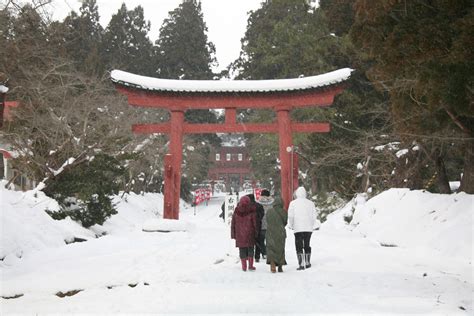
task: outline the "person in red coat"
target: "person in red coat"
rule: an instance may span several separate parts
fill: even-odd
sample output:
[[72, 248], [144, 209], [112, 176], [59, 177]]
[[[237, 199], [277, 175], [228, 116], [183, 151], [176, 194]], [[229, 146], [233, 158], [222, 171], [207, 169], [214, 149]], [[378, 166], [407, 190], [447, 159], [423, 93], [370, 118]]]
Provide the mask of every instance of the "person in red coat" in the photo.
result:
[[254, 249], [256, 238], [258, 234], [257, 219], [255, 205], [252, 204], [248, 196], [242, 196], [234, 211], [231, 222], [231, 238], [236, 240], [236, 245], [239, 249], [239, 254], [241, 261], [243, 271], [247, 271], [247, 259], [248, 261], [248, 269], [252, 271], [256, 269], [253, 264]]

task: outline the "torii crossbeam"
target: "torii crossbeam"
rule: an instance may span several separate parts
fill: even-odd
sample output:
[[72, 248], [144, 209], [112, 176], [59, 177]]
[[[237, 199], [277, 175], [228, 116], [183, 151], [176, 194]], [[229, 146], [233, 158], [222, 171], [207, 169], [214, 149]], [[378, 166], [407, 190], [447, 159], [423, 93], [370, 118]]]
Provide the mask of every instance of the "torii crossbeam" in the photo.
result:
[[[168, 80], [141, 76], [117, 70], [112, 71], [111, 78], [116, 85], [117, 90], [128, 97], [128, 102], [131, 106], [162, 108], [170, 110], [170, 122], [155, 124], [137, 124], [132, 127], [133, 133], [164, 133], [170, 135], [169, 153], [165, 157], [164, 219], [179, 219], [179, 206], [182, 156], [182, 140], [184, 134], [219, 133], [277, 133], [279, 137], [279, 156], [281, 164], [281, 196], [286, 210], [291, 199], [294, 178], [291, 164], [293, 152], [292, 133], [328, 133], [330, 129], [329, 123], [305, 123], [291, 122], [290, 111], [295, 108], [332, 105], [335, 96], [343, 90], [341, 83], [349, 78], [352, 69], [345, 68], [318, 76], [293, 79], [226, 81], [198, 80]], [[225, 124], [193, 124], [184, 122], [184, 111], [194, 109], [225, 109]], [[236, 120], [237, 109], [249, 109], [273, 109], [276, 113], [276, 123], [241, 123]]]

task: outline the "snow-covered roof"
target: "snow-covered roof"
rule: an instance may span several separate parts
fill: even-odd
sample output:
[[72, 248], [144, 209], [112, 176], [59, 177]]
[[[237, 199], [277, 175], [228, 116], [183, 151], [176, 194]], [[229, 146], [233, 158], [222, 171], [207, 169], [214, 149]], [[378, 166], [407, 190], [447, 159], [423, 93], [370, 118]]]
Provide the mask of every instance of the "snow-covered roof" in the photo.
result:
[[285, 91], [304, 90], [324, 87], [342, 82], [348, 79], [353, 70], [349, 68], [345, 68], [320, 75], [300, 78], [288, 79], [262, 80], [184, 80], [164, 79], [142, 76], [114, 69], [111, 73], [111, 80], [115, 83], [136, 88], [155, 91], [180, 92], [219, 92], [223, 93], [232, 92], [272, 92]]
[[0, 93], [4, 94], [8, 92], [9, 88], [8, 90], [8, 87], [5, 86], [0, 84]]

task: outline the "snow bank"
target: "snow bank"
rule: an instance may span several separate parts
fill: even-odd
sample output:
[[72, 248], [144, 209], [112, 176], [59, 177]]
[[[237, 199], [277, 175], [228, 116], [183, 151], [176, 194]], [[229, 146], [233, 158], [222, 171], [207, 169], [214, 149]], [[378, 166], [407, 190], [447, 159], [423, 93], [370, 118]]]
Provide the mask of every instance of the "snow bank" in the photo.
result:
[[[367, 201], [365, 195], [359, 195], [345, 206], [329, 215], [327, 220], [319, 230], [324, 232], [348, 229], [360, 234], [382, 246], [388, 246], [413, 249], [423, 251], [437, 251], [440, 255], [454, 257], [468, 261], [472, 261], [472, 244], [474, 196], [463, 193], [444, 195], [404, 189], [391, 189], [380, 194]], [[124, 236], [130, 232], [163, 230], [172, 231], [189, 231], [194, 228], [183, 220], [170, 222], [162, 220], [163, 195], [154, 193], [117, 195], [112, 198], [118, 213], [110, 218], [101, 226], [96, 225], [88, 229], [69, 219], [58, 221], [52, 219], [44, 210], [56, 210], [60, 207], [54, 200], [47, 197], [40, 191], [17, 192], [4, 189], [5, 183], [0, 183], [0, 258], [6, 265], [31, 252], [51, 248], [59, 247], [78, 239], [93, 239], [103, 234]], [[192, 208], [182, 201], [180, 207], [181, 215], [192, 212]]]
[[[474, 196], [462, 192], [450, 195], [442, 194], [434, 194], [422, 191], [411, 191], [407, 189], [390, 189], [365, 202], [362, 195], [355, 199], [339, 210], [328, 216], [328, 220], [323, 225], [322, 230], [344, 227], [348, 227], [383, 246], [392, 247], [417, 248], [421, 251], [425, 249], [439, 251], [441, 255], [472, 261], [472, 242], [474, 203]], [[348, 217], [353, 210], [353, 217], [349, 226], [344, 221], [344, 217]]]
[[328, 215], [326, 221], [322, 225], [320, 229], [322, 231], [330, 231], [336, 229], [343, 229], [347, 228], [348, 224], [351, 222], [355, 208], [362, 205], [366, 203], [367, 198], [366, 194], [359, 194], [347, 204], [333, 212]]
[[[62, 246], [75, 241], [92, 239], [102, 235], [120, 235], [136, 230], [141, 230], [144, 223], [162, 217], [163, 194], [147, 193], [140, 195], [134, 193], [114, 196], [112, 201], [116, 206], [118, 213], [109, 218], [102, 226], [96, 224], [89, 229], [83, 228], [80, 224], [68, 218], [58, 221], [51, 218], [45, 211], [47, 209], [53, 211], [58, 210], [59, 206], [55, 200], [48, 197], [41, 191], [35, 190], [25, 192], [13, 191], [5, 189], [5, 181], [1, 181], [0, 186], [0, 219], [1, 223], [0, 240], [0, 260], [8, 264], [30, 252]], [[184, 211], [190, 207], [181, 200], [180, 209]]]
[[140, 194], [130, 193], [125, 195], [121, 194], [113, 197], [112, 201], [115, 205], [116, 209], [118, 213], [109, 218], [103, 225], [108, 234], [121, 234], [127, 231], [137, 230], [141, 230], [143, 222], [162, 217], [163, 211], [163, 194], [149, 193]]
[[0, 219], [1, 223], [0, 240], [0, 259], [7, 263], [17, 258], [21, 258], [25, 253], [51, 247], [58, 247], [70, 242], [73, 242], [75, 238], [87, 239], [95, 236], [91, 232], [69, 219], [58, 221], [53, 220], [45, 211], [47, 209], [56, 211], [59, 207], [56, 201], [46, 196], [43, 192], [34, 190], [25, 192], [11, 191], [4, 188], [6, 181], [0, 181]]
[[[118, 213], [106, 221], [103, 226], [106, 230], [108, 234], [121, 234], [128, 231], [141, 230], [148, 227], [152, 230], [152, 228], [160, 227], [164, 230], [185, 230], [185, 223], [180, 221], [171, 220], [172, 224], [166, 224], [167, 220], [163, 220], [163, 202], [164, 198], [162, 194], [156, 193], [146, 193], [140, 194], [130, 193], [130, 194], [114, 196], [113, 201], [116, 206]], [[181, 199], [180, 202], [180, 213], [186, 212], [187, 210], [191, 209], [190, 205], [186, 203]], [[157, 221], [161, 222], [157, 227]]]
[[184, 232], [188, 230], [188, 223], [182, 220], [160, 219], [154, 219], [144, 223], [142, 230], [146, 232]]

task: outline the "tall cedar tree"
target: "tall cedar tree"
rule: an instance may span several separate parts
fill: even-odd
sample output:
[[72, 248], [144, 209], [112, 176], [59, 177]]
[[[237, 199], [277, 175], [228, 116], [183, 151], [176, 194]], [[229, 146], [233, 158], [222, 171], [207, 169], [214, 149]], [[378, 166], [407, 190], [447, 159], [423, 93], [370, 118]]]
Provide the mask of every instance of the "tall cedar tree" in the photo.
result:
[[[329, 52], [322, 47], [330, 45], [332, 41], [328, 31], [321, 22], [322, 17], [313, 12], [306, 0], [275, 0], [262, 3], [262, 7], [255, 11], [252, 11], [248, 20], [247, 30], [244, 37], [241, 41], [242, 47], [240, 57], [231, 66], [232, 70], [238, 72], [238, 79], [270, 79], [293, 78], [303, 75], [312, 75], [334, 69], [324, 61], [330, 57]], [[337, 59], [339, 57], [336, 53], [333, 58]]]
[[[160, 30], [160, 36], [156, 43], [158, 52], [157, 63], [158, 66], [156, 75], [161, 78], [195, 80], [208, 80], [213, 79], [213, 73], [211, 67], [216, 64], [214, 43], [208, 41], [207, 34], [207, 27], [203, 19], [200, 2], [195, 0], [185, 0], [174, 10], [169, 12], [169, 17], [165, 19]], [[206, 122], [215, 123], [216, 119], [215, 114], [207, 110], [205, 111], [187, 111], [185, 120], [196, 123], [202, 123]]]
[[[208, 41], [207, 32], [207, 27], [204, 21], [200, 1], [192, 0], [185, 0], [174, 10], [169, 12], [169, 17], [165, 19], [161, 28], [159, 38], [156, 42], [157, 48], [157, 71], [155, 75], [161, 78], [191, 80], [209, 80], [214, 78], [212, 67], [217, 64], [215, 56], [215, 48], [213, 43]], [[185, 137], [184, 164], [181, 193], [183, 197], [189, 198], [189, 191], [191, 183], [198, 183], [207, 178], [208, 164], [210, 145], [219, 145], [220, 141], [216, 135], [196, 135]], [[217, 123], [217, 118], [213, 111], [205, 110], [188, 110], [185, 114], [185, 120], [194, 123]]]
[[[37, 71], [45, 73], [46, 69], [53, 61], [57, 59], [48, 42], [48, 29], [46, 24], [38, 13], [35, 8], [28, 4], [21, 8], [17, 14], [13, 14], [13, 12], [7, 8], [1, 11], [0, 20], [1, 33], [0, 66], [0, 72], [4, 73], [9, 80], [10, 87], [29, 87], [27, 83], [32, 73]], [[19, 89], [11, 89], [9, 95], [13, 98], [17, 98], [16, 93]]]
[[91, 75], [101, 75], [104, 70], [103, 62], [100, 58], [100, 46], [103, 33], [103, 29], [99, 22], [99, 15], [96, 0], [84, 0], [80, 8], [80, 15], [73, 11], [68, 15], [62, 23], [62, 27], [58, 31], [64, 31], [59, 35], [63, 43], [66, 55], [75, 62], [77, 69]]
[[174, 10], [169, 12], [169, 17], [165, 19], [161, 28], [159, 38], [156, 42], [158, 50], [158, 63], [157, 76], [161, 78], [199, 80], [212, 79], [213, 75], [211, 67], [216, 65], [215, 52], [215, 47], [213, 43], [208, 41], [207, 32], [207, 27], [204, 21], [200, 2], [195, 0], [185, 0]]
[[444, 156], [457, 150], [464, 150], [464, 167], [460, 190], [474, 194], [474, 113], [472, 89], [474, 80], [474, 51], [472, 43], [474, 42], [474, 11], [470, 1], [423, 0], [417, 1], [378, 1], [358, 0], [355, 4], [355, 21], [351, 31], [352, 37], [358, 48], [366, 53], [372, 65], [368, 72], [369, 77], [380, 89], [389, 92], [393, 115], [396, 121], [397, 132], [407, 139], [430, 144], [433, 162], [437, 167], [436, 173], [439, 181], [445, 183], [442, 192], [449, 192], [444, 163]]
[[353, 5], [356, 0], [319, 0], [319, 5], [326, 15], [329, 29], [337, 36], [342, 36], [348, 33], [354, 21], [354, 14]]
[[151, 76], [155, 75], [154, 54], [154, 47], [147, 35], [150, 29], [150, 22], [145, 21], [143, 8], [139, 6], [132, 10], [127, 10], [126, 5], [122, 4], [121, 8], [112, 17], [110, 22], [105, 31], [102, 43], [102, 51], [108, 69], [114, 68], [123, 70], [142, 75]]

